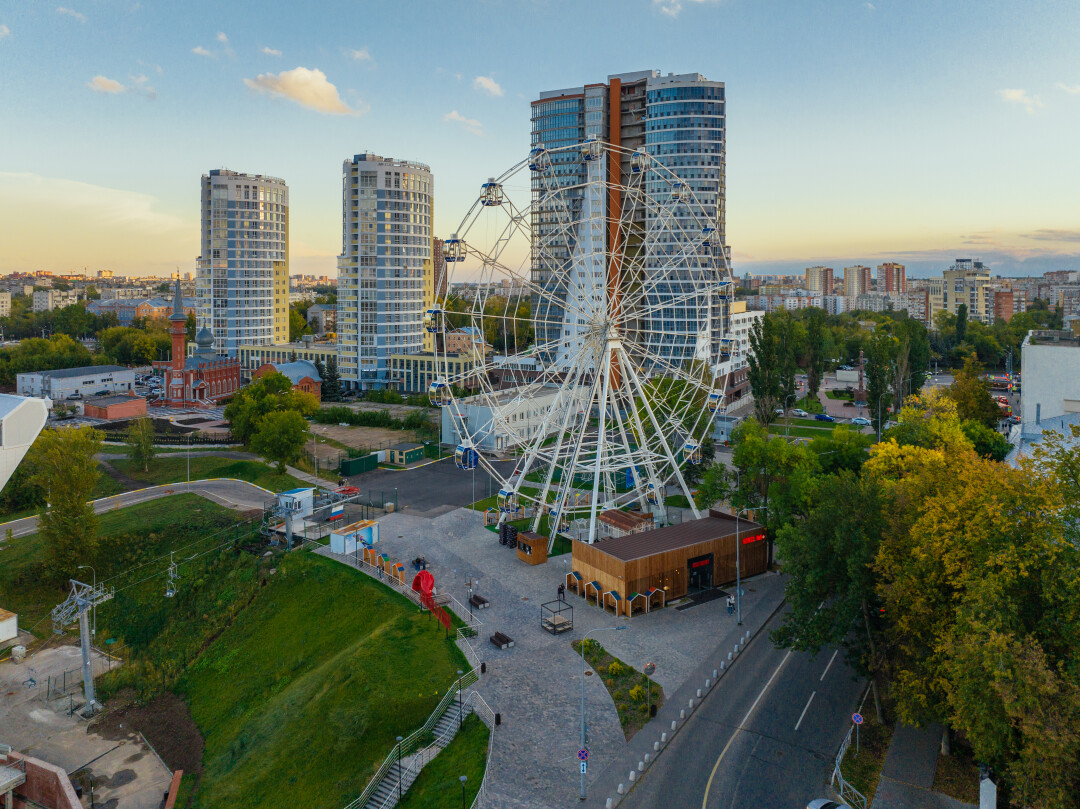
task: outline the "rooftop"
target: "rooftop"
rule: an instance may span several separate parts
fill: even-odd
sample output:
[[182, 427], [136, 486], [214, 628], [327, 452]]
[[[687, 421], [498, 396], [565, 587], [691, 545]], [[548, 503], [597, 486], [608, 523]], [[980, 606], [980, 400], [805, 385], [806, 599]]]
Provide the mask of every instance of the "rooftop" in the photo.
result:
[[422, 448], [423, 444], [404, 442], [391, 446], [390, 450], [407, 451]]
[[1030, 330], [1022, 345], [1028, 346], [1041, 345], [1058, 345], [1064, 347], [1080, 347], [1080, 336], [1069, 330]]
[[142, 397], [122, 395], [107, 395], [105, 396], [96, 397], [86, 399], [84, 403], [99, 406], [107, 406], [115, 404], [120, 404], [130, 402], [134, 400], [141, 400]]
[[84, 376], [95, 374], [130, 371], [131, 370], [117, 365], [102, 365], [98, 366], [87, 366], [74, 368], [58, 369], [40, 372], [44, 376], [56, 379]]
[[[736, 517], [710, 509], [709, 516], [675, 525], [666, 526], [655, 530], [606, 539], [596, 545], [600, 551], [622, 561], [630, 561], [736, 534]], [[738, 522], [739, 533], [764, 530], [762, 525], [741, 518]]]
[[630, 531], [644, 524], [652, 524], [654, 519], [652, 514], [614, 509], [610, 509], [599, 514], [599, 521], [621, 530]]

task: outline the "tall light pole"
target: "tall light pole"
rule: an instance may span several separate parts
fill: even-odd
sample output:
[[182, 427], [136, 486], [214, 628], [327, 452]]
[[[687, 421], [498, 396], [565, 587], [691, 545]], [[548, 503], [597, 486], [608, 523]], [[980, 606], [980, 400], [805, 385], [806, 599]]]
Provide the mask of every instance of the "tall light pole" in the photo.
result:
[[[96, 570], [90, 565], [79, 565], [76, 569], [91, 569], [93, 576], [93, 587], [96, 592]], [[93, 620], [92, 637], [96, 638], [96, 602], [93, 606]]]
[[[741, 539], [739, 532], [740, 513], [741, 509], [735, 507], [736, 529], [736, 595], [737, 617], [737, 625], [742, 626], [741, 613]], [[735, 472], [737, 481], [736, 486], [736, 494], [741, 490], [741, 473], [736, 468]]]
[[784, 406], [785, 414], [786, 425], [785, 430], [785, 438], [789, 437], [790, 425], [790, 416], [788, 412], [787, 404], [789, 400], [793, 398], [796, 394], [790, 394], [784, 399], [785, 407]]
[[467, 776], [463, 775], [459, 777], [462, 789], [462, 809], [465, 809], [466, 805], [466, 794], [465, 789], [467, 780]]
[[[602, 631], [620, 631], [629, 628], [624, 626], [594, 628], [585, 633], [580, 645], [581, 655], [581, 723], [580, 727], [581, 733], [581, 750], [586, 750], [585, 695], [585, 651], [587, 639], [591, 633]], [[583, 767], [580, 777], [580, 793], [579, 797], [581, 801], [586, 800], [586, 773]]]

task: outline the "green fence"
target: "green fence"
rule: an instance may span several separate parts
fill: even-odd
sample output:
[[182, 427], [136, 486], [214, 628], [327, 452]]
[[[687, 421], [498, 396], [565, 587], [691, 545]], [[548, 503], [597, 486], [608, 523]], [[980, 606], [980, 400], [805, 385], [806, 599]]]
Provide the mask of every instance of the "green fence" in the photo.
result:
[[340, 463], [340, 471], [343, 476], [351, 476], [361, 474], [368, 471], [374, 470], [378, 464], [378, 458], [376, 454], [370, 454], [366, 456], [356, 458], [342, 459]]

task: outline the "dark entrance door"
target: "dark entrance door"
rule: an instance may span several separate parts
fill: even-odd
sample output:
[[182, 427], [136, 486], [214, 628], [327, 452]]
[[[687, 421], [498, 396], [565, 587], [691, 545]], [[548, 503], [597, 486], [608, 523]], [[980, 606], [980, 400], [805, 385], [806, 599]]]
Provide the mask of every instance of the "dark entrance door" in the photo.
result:
[[687, 564], [688, 568], [688, 590], [704, 590], [713, 588], [713, 555], [712, 553], [689, 559]]

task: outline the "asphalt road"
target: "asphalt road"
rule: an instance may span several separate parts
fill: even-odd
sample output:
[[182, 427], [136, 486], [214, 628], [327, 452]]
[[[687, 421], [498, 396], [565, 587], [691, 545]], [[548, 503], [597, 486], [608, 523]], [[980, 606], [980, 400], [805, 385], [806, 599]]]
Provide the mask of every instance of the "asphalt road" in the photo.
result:
[[[835, 756], [865, 687], [843, 662], [843, 654], [828, 648], [815, 656], [776, 649], [763, 633], [750, 645], [621, 805], [627, 809], [731, 809], [749, 807], [802, 809], [811, 800], [826, 796], [825, 788]], [[767, 626], [768, 631], [779, 625], [779, 614]]]
[[[498, 493], [501, 482], [490, 477], [484, 469], [478, 468], [474, 471], [465, 471], [457, 468], [452, 457], [411, 469], [399, 470], [379, 469], [349, 478], [349, 483], [364, 491], [385, 492], [387, 499], [391, 499], [396, 488], [399, 510], [423, 516], [435, 516]], [[514, 469], [514, 461], [496, 462], [496, 468], [504, 468], [504, 474], [509, 474]]]

